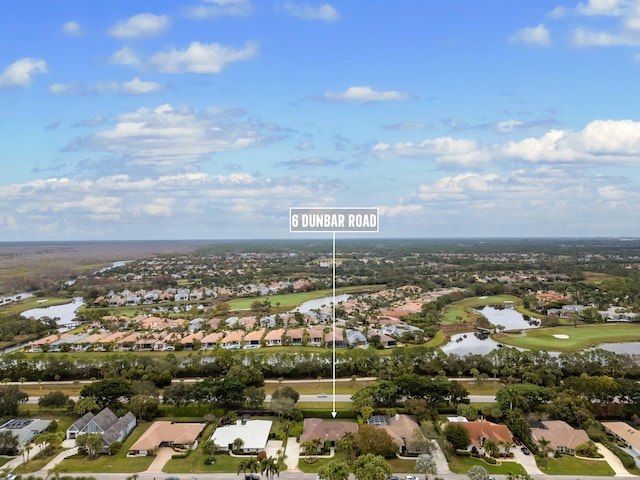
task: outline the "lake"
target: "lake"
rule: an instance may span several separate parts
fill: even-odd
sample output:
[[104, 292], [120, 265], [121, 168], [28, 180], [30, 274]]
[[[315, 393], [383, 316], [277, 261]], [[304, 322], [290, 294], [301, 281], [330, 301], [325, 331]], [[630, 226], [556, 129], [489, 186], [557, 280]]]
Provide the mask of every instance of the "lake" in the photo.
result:
[[39, 319], [44, 317], [57, 318], [57, 325], [60, 327], [64, 327], [73, 324], [76, 317], [76, 311], [84, 304], [83, 297], [74, 297], [71, 302], [66, 304], [46, 307], [40, 307], [27, 310], [21, 313], [22, 316], [27, 318], [32, 317]]
[[[311, 300], [304, 302], [292, 311], [297, 311], [306, 314], [310, 313], [312, 310], [321, 308], [325, 307], [330, 308], [334, 300], [333, 296], [328, 296], [317, 299]], [[352, 295], [348, 294], [339, 294], [341, 295], [336, 295], [335, 300], [336, 306], [341, 302], [348, 300]]]

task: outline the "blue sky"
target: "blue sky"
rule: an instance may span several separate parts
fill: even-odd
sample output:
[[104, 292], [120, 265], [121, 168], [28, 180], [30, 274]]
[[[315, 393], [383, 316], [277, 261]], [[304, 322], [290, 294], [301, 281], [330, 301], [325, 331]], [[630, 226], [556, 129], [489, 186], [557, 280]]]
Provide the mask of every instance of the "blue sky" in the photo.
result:
[[640, 0], [432, 1], [199, 0], [167, 1], [5, 0], [0, 15], [0, 120], [2, 135], [0, 190], [0, 240], [100, 240], [208, 238], [290, 238], [288, 215], [290, 207], [379, 207], [381, 237], [491, 237], [640, 236], [640, 74]]

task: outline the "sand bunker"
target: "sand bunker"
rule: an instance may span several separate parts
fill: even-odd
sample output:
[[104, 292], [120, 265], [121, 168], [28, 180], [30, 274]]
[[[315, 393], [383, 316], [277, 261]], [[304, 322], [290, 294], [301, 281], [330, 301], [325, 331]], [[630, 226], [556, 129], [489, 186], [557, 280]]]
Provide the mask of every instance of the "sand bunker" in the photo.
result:
[[565, 334], [555, 334], [552, 336], [558, 339], [569, 339], [569, 336]]

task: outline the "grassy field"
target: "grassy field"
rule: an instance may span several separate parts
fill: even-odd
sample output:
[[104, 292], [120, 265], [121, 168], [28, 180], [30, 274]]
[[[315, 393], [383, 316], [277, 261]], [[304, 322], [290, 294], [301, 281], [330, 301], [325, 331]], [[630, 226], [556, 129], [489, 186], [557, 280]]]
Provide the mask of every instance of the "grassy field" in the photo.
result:
[[[587, 476], [614, 476], [615, 473], [606, 461], [600, 460], [594, 460], [582, 459], [567, 455], [564, 455], [559, 458], [548, 458], [538, 464], [539, 468], [547, 475], [569, 475], [577, 477], [582, 475]], [[540, 463], [544, 463], [542, 466]]]
[[519, 297], [511, 295], [494, 295], [496, 296], [476, 297], [469, 298], [453, 303], [446, 307], [443, 313], [443, 325], [452, 325], [459, 324], [474, 325], [477, 315], [473, 310], [476, 308], [489, 305], [512, 304], [516, 306], [520, 304]]
[[572, 326], [566, 326], [532, 329], [526, 330], [523, 334], [500, 333], [491, 337], [498, 342], [508, 345], [526, 349], [552, 351], [577, 351], [604, 343], [611, 343], [640, 341], [640, 324], [599, 324], [597, 325], [581, 325], [576, 328]]
[[[261, 302], [269, 300], [273, 308], [277, 308], [279, 311], [283, 311], [292, 309], [307, 301], [325, 297], [332, 296], [333, 292], [332, 289], [294, 293], [279, 295], [265, 296], [235, 299], [228, 302], [230, 310], [250, 310], [251, 304], [257, 301]], [[369, 286], [341, 287], [336, 289], [336, 295], [355, 293], [371, 292], [381, 290], [384, 286], [375, 285]]]
[[452, 472], [460, 474], [466, 474], [470, 468], [477, 465], [483, 467], [489, 475], [496, 474], [506, 474], [510, 473], [515, 474], [522, 474], [527, 473], [521, 465], [513, 461], [503, 461], [496, 465], [491, 465], [478, 458], [466, 457], [460, 457], [454, 456], [449, 464], [449, 466]]

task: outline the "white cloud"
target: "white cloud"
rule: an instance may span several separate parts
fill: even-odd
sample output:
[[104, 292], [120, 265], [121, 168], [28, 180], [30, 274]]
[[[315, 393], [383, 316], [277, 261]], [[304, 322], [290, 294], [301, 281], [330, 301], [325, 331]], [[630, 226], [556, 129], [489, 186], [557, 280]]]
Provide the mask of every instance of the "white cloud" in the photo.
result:
[[102, 130], [90, 136], [76, 139], [66, 149], [71, 150], [89, 150], [109, 152], [127, 160], [128, 165], [141, 165], [166, 169], [182, 168], [221, 152], [244, 149], [273, 141], [278, 135], [277, 128], [272, 125], [247, 121], [240, 118], [234, 119], [206, 112], [199, 112], [186, 108], [175, 108], [167, 104], [152, 109], [142, 108], [120, 115], [115, 126], [110, 129]]
[[109, 34], [114, 37], [123, 39], [128, 38], [155, 36], [165, 31], [170, 24], [168, 15], [156, 15], [149, 13], [143, 13], [131, 17], [126, 20], [118, 22], [109, 29]]
[[640, 37], [628, 32], [621, 32], [611, 33], [603, 31], [595, 31], [584, 28], [577, 28], [572, 32], [571, 39], [571, 45], [578, 47], [601, 46], [605, 47], [614, 46], [635, 46], [640, 45]]
[[582, 47], [599, 46], [603, 47], [626, 46], [640, 46], [640, 1], [636, 0], [590, 0], [585, 3], [581, 2], [575, 7], [575, 11], [578, 15], [594, 17], [621, 17], [617, 22], [617, 28], [595, 29], [583, 26], [577, 26], [571, 33], [571, 44], [576, 47]]
[[426, 139], [420, 143], [408, 142], [400, 142], [393, 145], [384, 143], [378, 143], [373, 146], [371, 150], [372, 154], [381, 159], [386, 160], [405, 157], [408, 158], [435, 158], [438, 162], [465, 165], [471, 165], [488, 161], [491, 157], [480, 148], [476, 140], [470, 139], [455, 139], [451, 137], [440, 137], [433, 139]]
[[406, 121], [398, 123], [385, 125], [384, 128], [390, 130], [413, 131], [418, 131], [427, 130], [434, 127], [433, 125], [427, 122], [413, 121]]
[[322, 4], [316, 7], [307, 4], [303, 5], [299, 5], [291, 1], [286, 1], [283, 5], [284, 10], [294, 16], [302, 19], [311, 20], [319, 20], [329, 22], [333, 22], [340, 19], [340, 14], [333, 6], [327, 3]]
[[[492, 160], [513, 159], [529, 162], [572, 163], [598, 163], [612, 165], [623, 165], [640, 163], [640, 123], [632, 120], [613, 120], [595, 120], [586, 125], [582, 130], [576, 132], [568, 130], [551, 129], [539, 137], [531, 137], [505, 143], [482, 146], [472, 139], [455, 139], [451, 137], [440, 137], [424, 140], [420, 143], [410, 142], [400, 142], [395, 144], [377, 143], [371, 149], [371, 153], [380, 159], [389, 160], [400, 158], [434, 159], [439, 163], [465, 165], [469, 166], [488, 162]], [[518, 121], [512, 121], [501, 128], [513, 128], [518, 125]]]
[[133, 50], [127, 47], [123, 47], [123, 48], [113, 53], [111, 57], [109, 58], [109, 62], [115, 64], [124, 65], [137, 66], [141, 64], [141, 59], [137, 56]]
[[62, 29], [62, 30], [65, 35], [72, 36], [78, 36], [82, 34], [82, 30], [78, 22], [72, 21], [68, 21], [63, 24]]
[[539, 46], [547, 46], [551, 45], [551, 36], [549, 30], [542, 23], [534, 27], [529, 27], [521, 29], [509, 39], [511, 43], [522, 43]]
[[501, 132], [510, 132], [516, 129], [525, 125], [525, 122], [518, 120], [510, 119], [512, 120], [507, 120], [496, 122], [497, 129]]
[[184, 13], [188, 16], [194, 18], [204, 18], [222, 16], [226, 15], [233, 16], [243, 16], [250, 15], [253, 9], [250, 0], [203, 0], [199, 5], [185, 8]]
[[160, 91], [164, 89], [164, 86], [156, 82], [144, 81], [140, 80], [137, 76], [135, 78], [128, 82], [121, 83], [121, 91], [126, 94], [137, 95]]
[[169, 51], [156, 53], [147, 60], [146, 65], [153, 70], [165, 73], [185, 73], [183, 72], [206, 74], [217, 74], [229, 63], [250, 59], [257, 54], [257, 45], [248, 42], [242, 50], [215, 43], [205, 44], [198, 42], [192, 42], [186, 50], [178, 50], [174, 48]]
[[7, 87], [22, 87], [31, 86], [32, 78], [35, 74], [43, 73], [47, 73], [47, 65], [44, 60], [35, 58], [23, 58], [6, 67], [0, 75], [0, 88]]
[[635, 122], [631, 120], [596, 120], [591, 122], [582, 130], [577, 132], [558, 130], [551, 130], [539, 138], [532, 137], [516, 142], [510, 142], [502, 146], [500, 150], [505, 156], [536, 162], [544, 161], [563, 162], [615, 163], [622, 164], [638, 162], [637, 156], [640, 152], [640, 122]]
[[329, 91], [324, 94], [324, 98], [331, 101], [340, 102], [345, 102], [364, 103], [382, 101], [390, 101], [405, 100], [411, 97], [409, 94], [399, 91], [390, 90], [382, 91], [373, 89], [369, 86], [351, 86], [343, 92], [335, 92]]
[[51, 93], [59, 95], [81, 95], [105, 93], [119, 93], [129, 95], [140, 95], [160, 91], [166, 88], [164, 85], [155, 82], [143, 81], [137, 77], [127, 82], [98, 82], [90, 84], [73, 83], [65, 84], [54, 84], [50, 85], [49, 90]]
[[[123, 238], [123, 231], [130, 238], [197, 238], [234, 238], [246, 228], [245, 236], [249, 237], [258, 230], [272, 233], [279, 223], [283, 233], [288, 231], [287, 212], [282, 206], [302, 202], [306, 205], [326, 205], [335, 203], [333, 196], [342, 186], [339, 180], [303, 176], [276, 178], [263, 178], [244, 173], [235, 173], [228, 176], [194, 172], [151, 177], [145, 176], [137, 178], [130, 174], [113, 175], [90, 180], [59, 178], [41, 179], [20, 184], [0, 185], [0, 222], [3, 232], [15, 231], [16, 238], [30, 234], [30, 238], [45, 238], [50, 240], [55, 226], [64, 223], [68, 229], [63, 233], [77, 239], [97, 238]], [[167, 221], [171, 221], [172, 229], [167, 229]]]
[[[412, 226], [417, 231], [429, 231], [432, 235], [451, 236], [496, 236], [497, 231], [501, 235], [522, 237], [524, 231], [530, 231], [539, 236], [582, 236], [597, 235], [604, 231], [617, 235], [634, 234], [638, 229], [625, 220], [640, 206], [640, 196], [637, 191], [626, 190], [622, 187], [609, 185], [608, 180], [599, 175], [589, 176], [584, 170], [566, 169], [544, 166], [531, 169], [519, 169], [504, 173], [492, 172], [482, 174], [470, 172], [437, 178], [419, 185], [407, 198], [399, 199], [398, 204], [384, 207], [399, 216], [413, 215]], [[386, 223], [394, 221], [390, 212]]]
[[576, 12], [581, 15], [590, 16], [617, 16], [621, 15], [626, 11], [629, 4], [629, 0], [589, 0], [586, 2], [580, 2], [576, 7]]

